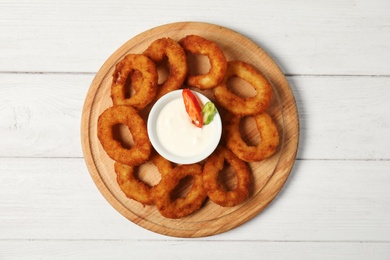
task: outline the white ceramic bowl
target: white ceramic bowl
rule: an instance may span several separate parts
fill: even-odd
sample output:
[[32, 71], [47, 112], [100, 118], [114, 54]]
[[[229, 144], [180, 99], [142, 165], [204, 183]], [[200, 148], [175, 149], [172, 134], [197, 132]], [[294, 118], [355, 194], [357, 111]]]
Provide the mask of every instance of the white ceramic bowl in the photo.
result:
[[[209, 134], [211, 135], [207, 144], [199, 153], [193, 154], [189, 156], [187, 155], [180, 155], [171, 151], [165, 147], [159, 139], [159, 135], [157, 134], [157, 130], [164, 130], [160, 129], [157, 129], [157, 121], [160, 111], [169, 103], [174, 100], [179, 98], [182, 99], [182, 90], [177, 90], [168, 93], [159, 99], [154, 105], [151, 110], [149, 114], [147, 125], [148, 132], [149, 138], [155, 150], [162, 156], [168, 160], [175, 163], [180, 164], [190, 164], [202, 161], [206, 158], [215, 150], [218, 145], [221, 138], [222, 130], [222, 124], [221, 119], [218, 110], [212, 122], [204, 127], [211, 127], [212, 130]], [[193, 92], [203, 104], [210, 101], [207, 97], [195, 91]], [[189, 146], [188, 149], [192, 149]]]

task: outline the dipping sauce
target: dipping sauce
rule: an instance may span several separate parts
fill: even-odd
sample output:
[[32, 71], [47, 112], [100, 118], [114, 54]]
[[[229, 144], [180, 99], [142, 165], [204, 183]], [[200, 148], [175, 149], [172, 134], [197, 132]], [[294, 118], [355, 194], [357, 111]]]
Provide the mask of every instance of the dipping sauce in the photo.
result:
[[[159, 99], [153, 107], [149, 115], [148, 122], [148, 132], [151, 143], [157, 152], [165, 158], [175, 163], [182, 164], [189, 164], [198, 162], [208, 157], [215, 149], [220, 141], [222, 130], [222, 126], [221, 119], [218, 112], [211, 123], [200, 128], [194, 125], [186, 111], [182, 95], [182, 90], [177, 90], [169, 93]], [[195, 93], [204, 105], [209, 100], [203, 95]]]
[[176, 155], [188, 157], [199, 154], [206, 149], [213, 137], [212, 131], [216, 131], [216, 124], [211, 123], [200, 128], [195, 126], [191, 121], [186, 111], [182, 97], [171, 101], [162, 108], [157, 117], [156, 128], [157, 137], [163, 146], [170, 152]]

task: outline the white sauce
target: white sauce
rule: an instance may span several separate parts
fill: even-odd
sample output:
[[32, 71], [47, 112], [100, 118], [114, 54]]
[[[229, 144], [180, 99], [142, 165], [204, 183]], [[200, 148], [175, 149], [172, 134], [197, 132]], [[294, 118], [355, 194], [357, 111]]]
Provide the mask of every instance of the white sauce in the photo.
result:
[[191, 121], [185, 109], [184, 103], [182, 98], [177, 98], [166, 104], [160, 111], [156, 120], [156, 130], [157, 138], [163, 147], [172, 154], [183, 157], [188, 157], [197, 155], [203, 152], [210, 144], [213, 135], [212, 133], [217, 130], [216, 124], [211, 123], [200, 128], [196, 127]]

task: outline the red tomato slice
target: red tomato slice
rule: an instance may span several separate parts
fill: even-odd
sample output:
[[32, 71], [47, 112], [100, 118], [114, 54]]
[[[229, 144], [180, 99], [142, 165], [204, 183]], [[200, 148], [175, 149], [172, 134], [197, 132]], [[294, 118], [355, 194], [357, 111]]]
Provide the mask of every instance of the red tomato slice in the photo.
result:
[[182, 93], [183, 98], [185, 106], [185, 108], [193, 124], [195, 124], [197, 127], [202, 128], [203, 124], [203, 119], [201, 110], [201, 106], [198, 99], [197, 98], [189, 89], [184, 89]]

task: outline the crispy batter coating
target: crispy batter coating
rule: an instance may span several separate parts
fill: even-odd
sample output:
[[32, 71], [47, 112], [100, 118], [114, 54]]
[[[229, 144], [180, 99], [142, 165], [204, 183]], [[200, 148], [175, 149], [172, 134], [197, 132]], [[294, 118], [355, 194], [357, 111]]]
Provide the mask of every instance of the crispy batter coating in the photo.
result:
[[[121, 61], [117, 63], [113, 76], [111, 88], [111, 95], [114, 105], [127, 105], [132, 106], [139, 110], [143, 109], [147, 105], [152, 102], [156, 94], [157, 90], [158, 75], [155, 63], [147, 57], [141, 54], [127, 54]], [[127, 99], [126, 92], [126, 83], [129, 77], [136, 72], [140, 72], [142, 76], [142, 81], [137, 74], [137, 79], [132, 83], [136, 86], [133, 88], [137, 91]]]
[[153, 198], [151, 194], [151, 187], [134, 176], [135, 168], [134, 166], [125, 165], [117, 162], [114, 164], [114, 168], [117, 175], [117, 182], [119, 186], [124, 193], [128, 198], [133, 199], [145, 205], [151, 205], [154, 203]]
[[154, 150], [153, 150], [151, 155], [149, 159], [149, 161], [155, 165], [162, 176], [163, 176], [170, 173], [173, 169], [173, 163], [163, 157]]
[[[140, 180], [134, 176], [134, 172], [137, 167], [125, 165], [117, 162], [114, 164], [114, 168], [117, 175], [117, 182], [119, 186], [126, 196], [131, 199], [135, 200], [145, 205], [150, 205], [154, 204], [153, 188], [157, 186], [150, 186]], [[168, 174], [172, 169], [172, 164], [167, 160], [157, 153], [153, 152], [149, 160], [149, 162], [153, 163], [156, 167], [161, 175]]]
[[181, 88], [186, 78], [188, 70], [186, 59], [186, 54], [183, 48], [175, 41], [170, 38], [161, 38], [156, 40], [145, 50], [143, 54], [152, 60], [157, 64], [163, 61], [164, 57], [168, 57], [169, 73], [168, 78], [161, 84], [158, 85], [157, 92], [155, 99], [156, 100], [167, 93], [177, 89]]
[[[230, 207], [238, 205], [244, 201], [249, 197], [252, 180], [249, 169], [246, 163], [239, 159], [235, 154], [225, 147], [219, 146], [213, 154], [208, 157], [204, 166], [203, 175], [204, 186], [208, 196], [213, 202], [221, 206]], [[225, 161], [226, 162], [231, 165], [235, 172], [237, 177], [237, 184], [235, 190], [224, 190], [218, 180], [219, 174], [224, 174], [223, 170]]]
[[273, 120], [267, 112], [265, 112], [252, 116], [255, 120], [260, 136], [260, 143], [256, 146], [248, 146], [242, 138], [239, 130], [241, 117], [230, 115], [226, 115], [226, 125], [225, 129], [226, 139], [226, 146], [235, 154], [241, 159], [247, 162], [261, 161], [271, 156], [276, 152], [279, 142], [279, 136], [277, 126]]
[[[107, 108], [99, 117], [97, 126], [98, 128], [98, 137], [104, 149], [110, 158], [123, 164], [134, 166], [142, 164], [149, 158], [151, 151], [151, 144], [147, 132], [146, 125], [143, 119], [141, 118], [136, 109], [130, 106], [123, 106], [120, 105]], [[123, 124], [128, 127], [133, 137], [134, 143], [130, 149], [127, 149], [123, 147], [120, 141], [114, 139], [113, 127], [119, 124]]]
[[227, 61], [225, 56], [223, 52], [215, 42], [211, 41], [199, 36], [195, 35], [188, 35], [179, 41], [184, 50], [193, 54], [197, 54], [206, 55], [210, 62], [211, 67], [208, 73], [199, 75], [189, 75], [187, 79], [187, 83], [191, 86], [196, 87], [203, 90], [213, 88], [219, 84], [223, 79], [226, 72], [227, 65]]
[[[265, 111], [268, 107], [271, 101], [272, 95], [272, 87], [266, 78], [254, 68], [250, 65], [241, 61], [229, 61], [227, 71], [223, 80], [214, 90], [214, 94], [217, 101], [220, 105], [232, 113], [240, 116], [253, 115]], [[241, 97], [233, 93], [228, 89], [227, 84], [228, 79], [235, 76], [236, 76], [246, 81], [253, 86], [257, 93], [254, 97]]]
[[[193, 164], [189, 165], [181, 165], [177, 166], [168, 174], [163, 176], [159, 184], [155, 187], [154, 194], [156, 207], [164, 217], [178, 219], [190, 215], [199, 209], [202, 205], [207, 196], [203, 186], [202, 166], [198, 164]], [[179, 197], [172, 201], [171, 196], [173, 191], [179, 184], [181, 180], [188, 176], [193, 176], [193, 183], [191, 188], [188, 192], [185, 197]]]

